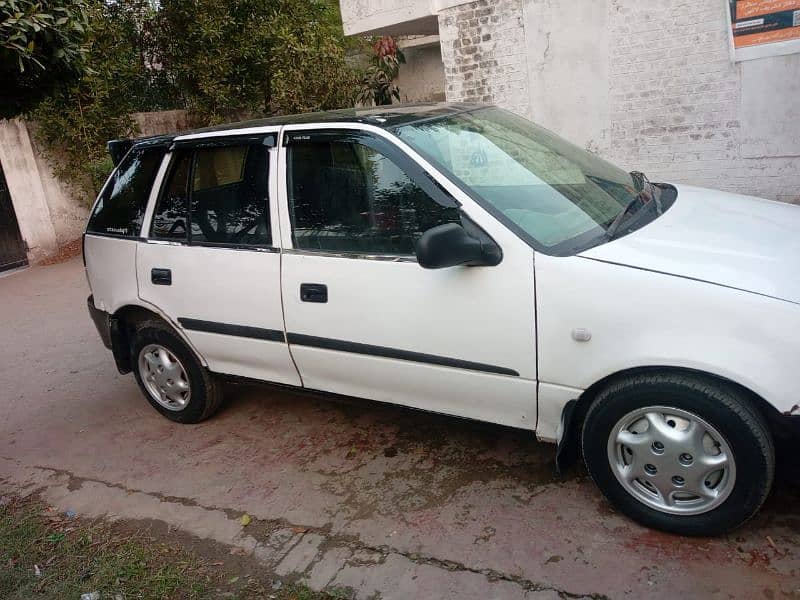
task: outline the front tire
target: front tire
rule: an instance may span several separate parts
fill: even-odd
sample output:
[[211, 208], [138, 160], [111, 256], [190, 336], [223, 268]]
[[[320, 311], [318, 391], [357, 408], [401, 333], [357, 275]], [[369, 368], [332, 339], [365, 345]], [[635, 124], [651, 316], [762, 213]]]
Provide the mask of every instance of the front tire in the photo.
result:
[[198, 423], [208, 418], [218, 410], [222, 400], [221, 386], [215, 377], [205, 369], [194, 353], [181, 338], [167, 326], [158, 321], [148, 321], [139, 325], [132, 338], [131, 355], [136, 381], [146, 398], [157, 411], [170, 420], [181, 423]]
[[716, 535], [738, 527], [756, 513], [768, 495], [773, 479], [775, 458], [772, 439], [764, 420], [736, 387], [697, 376], [672, 374], [643, 374], [619, 379], [600, 393], [588, 411], [583, 427], [582, 442], [584, 459], [592, 477], [609, 501], [631, 518], [647, 526], [684, 535]]

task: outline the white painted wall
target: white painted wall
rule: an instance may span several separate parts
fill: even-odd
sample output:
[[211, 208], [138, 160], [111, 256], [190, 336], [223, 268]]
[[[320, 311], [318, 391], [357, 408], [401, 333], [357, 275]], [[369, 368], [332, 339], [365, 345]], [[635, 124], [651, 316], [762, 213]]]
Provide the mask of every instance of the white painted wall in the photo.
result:
[[741, 76], [741, 153], [743, 158], [776, 157], [791, 155], [800, 157], [800, 54], [796, 54], [744, 62], [740, 64]]
[[699, 3], [676, 0], [649, 1], [629, 0], [608, 0], [609, 34], [611, 157], [627, 168], [636, 168], [651, 174], [653, 178], [750, 194], [783, 201], [800, 202], [800, 120], [796, 117], [800, 100], [800, 54], [734, 63], [730, 60], [727, 13], [724, 0], [709, 0]]
[[522, 5], [527, 55], [527, 74], [529, 79], [530, 105], [527, 116], [541, 125], [556, 132], [579, 145], [606, 154], [610, 144], [609, 93], [609, 41], [607, 0], [583, 0], [576, 2], [557, 0], [553, 2], [531, 1]]

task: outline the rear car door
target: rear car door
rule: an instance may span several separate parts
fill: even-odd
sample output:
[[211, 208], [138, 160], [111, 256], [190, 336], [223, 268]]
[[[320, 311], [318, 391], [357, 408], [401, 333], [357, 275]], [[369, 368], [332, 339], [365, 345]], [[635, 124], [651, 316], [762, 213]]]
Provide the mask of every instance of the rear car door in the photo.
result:
[[245, 137], [235, 136], [177, 140], [167, 158], [168, 166], [163, 172], [157, 199], [145, 220], [146, 238], [137, 249], [137, 273], [140, 299], [156, 306], [183, 331], [212, 371], [299, 386], [300, 381], [285, 342], [280, 292], [280, 250], [274, 242], [278, 237], [270, 200], [275, 183], [274, 169], [269, 166], [276, 133]]
[[[286, 126], [281, 147], [281, 225], [283, 250], [282, 286], [287, 338], [305, 387], [396, 403], [530, 429], [536, 421], [536, 364], [533, 255], [530, 248], [449, 183], [432, 179], [421, 162], [379, 130]], [[471, 220], [489, 234], [503, 249], [503, 261], [495, 267], [457, 267], [434, 270], [422, 269], [414, 255], [414, 243], [426, 229], [449, 222]]]

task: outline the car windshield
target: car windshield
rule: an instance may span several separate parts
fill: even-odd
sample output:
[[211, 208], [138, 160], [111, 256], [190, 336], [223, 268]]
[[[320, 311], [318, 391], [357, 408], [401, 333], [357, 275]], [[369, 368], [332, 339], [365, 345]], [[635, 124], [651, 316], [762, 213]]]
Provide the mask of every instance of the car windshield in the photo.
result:
[[[554, 254], [570, 254], [609, 240], [605, 233], [623, 212], [631, 213], [639, 192], [630, 174], [521, 117], [495, 107], [489, 107], [400, 126], [394, 130], [398, 136], [438, 166], [443, 172], [505, 217], [517, 230]], [[638, 210], [656, 217], [659, 212]], [[653, 204], [646, 198], [642, 205]]]

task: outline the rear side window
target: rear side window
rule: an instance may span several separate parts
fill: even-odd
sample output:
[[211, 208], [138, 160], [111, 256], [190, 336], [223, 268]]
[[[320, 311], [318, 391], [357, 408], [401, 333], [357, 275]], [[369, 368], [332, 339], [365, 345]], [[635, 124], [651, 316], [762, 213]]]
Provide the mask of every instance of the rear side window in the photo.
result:
[[111, 177], [96, 205], [88, 223], [87, 232], [132, 237], [139, 237], [143, 218], [152, 184], [165, 152], [163, 149], [153, 149], [139, 150], [133, 149], [128, 154]]
[[196, 152], [192, 179], [191, 200], [191, 243], [262, 246], [272, 244], [268, 208], [267, 176], [268, 150], [263, 144], [248, 145], [201, 149]]
[[268, 192], [268, 149], [262, 144], [244, 144], [184, 151], [173, 159], [163, 188], [154, 212], [151, 237], [200, 245], [243, 246], [271, 246]]

